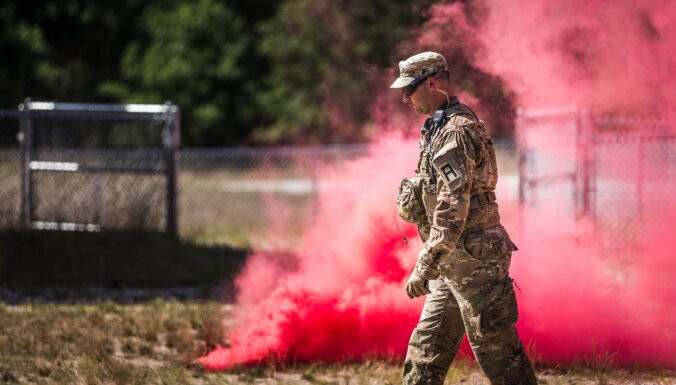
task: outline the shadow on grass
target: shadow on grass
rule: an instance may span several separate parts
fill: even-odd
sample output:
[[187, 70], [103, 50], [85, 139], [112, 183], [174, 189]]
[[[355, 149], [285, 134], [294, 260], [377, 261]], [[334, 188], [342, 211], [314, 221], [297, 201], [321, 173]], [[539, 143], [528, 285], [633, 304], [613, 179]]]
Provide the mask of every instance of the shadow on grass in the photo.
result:
[[71, 288], [95, 286], [112, 289], [135, 288], [166, 288], [180, 286], [197, 287], [208, 291], [218, 285], [232, 288], [232, 281], [244, 262], [249, 250], [232, 248], [225, 246], [201, 246], [177, 240], [158, 233], [120, 232], [95, 233], [4, 230], [0, 232], [0, 288], [36, 288], [54, 286]]

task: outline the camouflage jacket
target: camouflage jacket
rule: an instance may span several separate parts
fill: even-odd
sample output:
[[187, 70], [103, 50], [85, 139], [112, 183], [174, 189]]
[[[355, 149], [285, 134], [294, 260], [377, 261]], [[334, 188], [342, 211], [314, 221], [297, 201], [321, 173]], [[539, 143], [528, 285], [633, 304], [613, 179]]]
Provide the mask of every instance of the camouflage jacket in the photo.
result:
[[449, 258], [455, 250], [458, 242], [463, 235], [498, 224], [499, 216], [494, 191], [497, 181], [497, 164], [492, 140], [486, 133], [483, 122], [479, 120], [470, 108], [453, 98], [450, 107], [446, 109], [447, 121], [440, 127], [434, 127], [431, 118], [427, 120], [422, 130], [420, 145], [420, 154], [416, 175], [423, 180], [422, 194], [428, 225], [419, 227], [424, 246], [418, 257], [416, 273], [426, 279], [436, 279], [439, 274], [439, 263]]

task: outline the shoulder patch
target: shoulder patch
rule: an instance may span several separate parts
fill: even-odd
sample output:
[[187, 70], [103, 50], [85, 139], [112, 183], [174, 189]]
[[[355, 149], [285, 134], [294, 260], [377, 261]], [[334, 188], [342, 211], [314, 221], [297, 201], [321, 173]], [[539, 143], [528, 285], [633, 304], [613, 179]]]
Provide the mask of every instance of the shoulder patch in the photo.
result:
[[464, 161], [462, 160], [463, 156], [462, 151], [459, 147], [456, 139], [452, 139], [440, 149], [434, 157], [432, 161], [435, 170], [444, 183], [448, 185], [451, 190], [455, 190], [466, 183], [468, 179], [467, 172]]

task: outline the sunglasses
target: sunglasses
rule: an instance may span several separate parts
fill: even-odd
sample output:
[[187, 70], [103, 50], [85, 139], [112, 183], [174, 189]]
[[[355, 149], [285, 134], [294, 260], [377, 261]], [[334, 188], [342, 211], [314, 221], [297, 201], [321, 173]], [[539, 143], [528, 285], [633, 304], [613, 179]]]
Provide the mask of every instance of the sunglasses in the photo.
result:
[[427, 78], [436, 74], [436, 72], [432, 72], [425, 74], [416, 79], [408, 85], [402, 88], [403, 93], [408, 97], [410, 97], [416, 90], [419, 86], [427, 80]]

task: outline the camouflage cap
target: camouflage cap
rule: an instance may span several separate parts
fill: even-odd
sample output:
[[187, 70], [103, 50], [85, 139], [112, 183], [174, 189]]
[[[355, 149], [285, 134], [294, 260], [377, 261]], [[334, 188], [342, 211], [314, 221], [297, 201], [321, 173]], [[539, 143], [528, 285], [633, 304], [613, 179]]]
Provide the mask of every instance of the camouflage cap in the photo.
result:
[[417, 78], [427, 73], [434, 72], [447, 71], [448, 67], [445, 59], [441, 54], [429, 51], [417, 54], [399, 62], [400, 75], [392, 84], [389, 88], [402, 88], [408, 85]]

